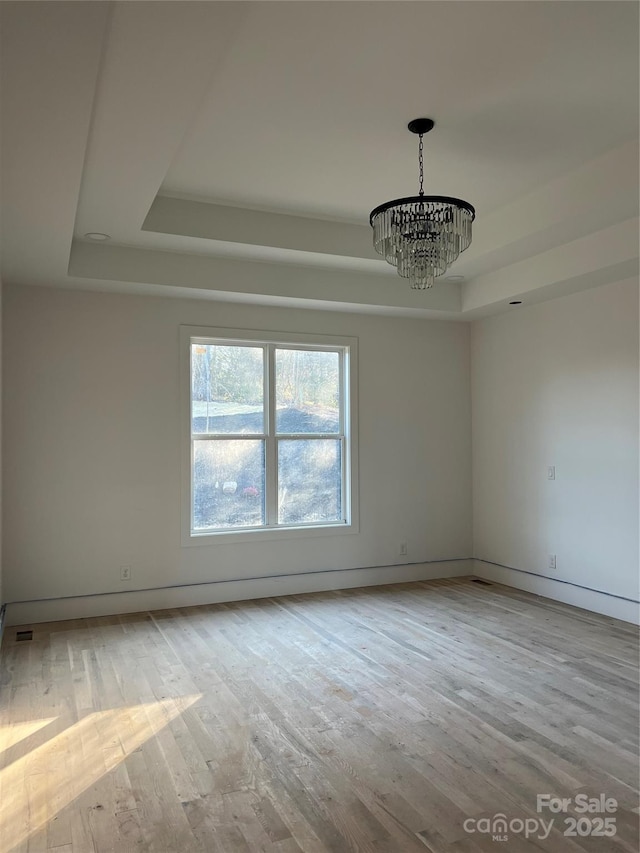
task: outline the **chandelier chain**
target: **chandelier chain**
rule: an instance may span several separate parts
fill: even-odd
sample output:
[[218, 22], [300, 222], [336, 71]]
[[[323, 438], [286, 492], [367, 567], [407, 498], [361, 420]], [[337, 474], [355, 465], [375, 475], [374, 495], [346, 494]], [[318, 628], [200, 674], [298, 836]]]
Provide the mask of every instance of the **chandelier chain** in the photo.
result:
[[422, 196], [424, 195], [423, 183], [424, 179], [423, 162], [423, 135], [421, 132], [419, 135], [419, 195]]

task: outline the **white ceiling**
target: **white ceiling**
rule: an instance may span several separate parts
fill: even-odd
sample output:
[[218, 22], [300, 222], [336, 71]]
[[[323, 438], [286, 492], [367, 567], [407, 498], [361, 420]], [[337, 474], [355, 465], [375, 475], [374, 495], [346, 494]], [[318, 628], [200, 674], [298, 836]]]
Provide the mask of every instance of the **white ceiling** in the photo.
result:
[[[505, 310], [514, 298], [529, 303], [638, 274], [638, 5], [634, 2], [446, 2], [2, 2], [2, 275], [5, 282], [177, 295], [459, 319]], [[473, 245], [448, 272], [465, 278], [461, 283], [440, 279], [431, 291], [415, 293], [372, 250], [368, 214], [376, 204], [417, 191], [416, 138], [406, 130], [407, 121], [422, 114], [435, 118], [436, 128], [425, 139], [426, 192], [463, 197], [477, 208]], [[91, 243], [83, 235], [97, 231], [112, 235], [106, 244]]]

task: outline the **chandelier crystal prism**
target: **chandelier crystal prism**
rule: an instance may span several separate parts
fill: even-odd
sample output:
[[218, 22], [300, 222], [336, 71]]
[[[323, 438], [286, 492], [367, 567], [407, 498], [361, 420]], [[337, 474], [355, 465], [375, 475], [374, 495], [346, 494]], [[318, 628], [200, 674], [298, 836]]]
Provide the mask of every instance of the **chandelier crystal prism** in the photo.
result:
[[407, 124], [410, 131], [419, 135], [419, 195], [392, 200], [377, 207], [370, 214], [374, 248], [390, 264], [397, 267], [399, 276], [409, 279], [412, 289], [423, 290], [433, 286], [435, 278], [443, 274], [466, 248], [470, 245], [472, 237], [472, 223], [475, 217], [475, 208], [465, 201], [445, 196], [425, 196], [423, 186], [423, 135], [434, 127], [434, 121], [428, 118], [418, 118]]

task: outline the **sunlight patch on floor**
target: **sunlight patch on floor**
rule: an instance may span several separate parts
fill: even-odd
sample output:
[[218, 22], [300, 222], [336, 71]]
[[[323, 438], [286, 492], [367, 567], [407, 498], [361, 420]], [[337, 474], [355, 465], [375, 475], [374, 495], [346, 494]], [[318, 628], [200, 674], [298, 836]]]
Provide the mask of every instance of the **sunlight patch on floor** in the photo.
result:
[[[77, 797], [125, 760], [127, 756], [200, 699], [201, 693], [90, 713], [79, 721], [14, 761], [0, 772], [0, 835], [4, 850], [10, 851], [40, 830]], [[56, 717], [3, 727], [1, 737], [14, 744], [51, 722]]]
[[50, 717], [27, 721], [23, 721], [0, 726], [0, 754], [1, 754], [16, 744], [53, 722], [57, 717]]

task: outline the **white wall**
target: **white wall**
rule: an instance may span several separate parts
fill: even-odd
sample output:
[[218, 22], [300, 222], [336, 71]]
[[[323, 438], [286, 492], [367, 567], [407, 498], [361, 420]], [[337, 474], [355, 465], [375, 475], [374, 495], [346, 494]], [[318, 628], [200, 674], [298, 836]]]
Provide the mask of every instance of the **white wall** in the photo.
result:
[[[540, 583], [530, 576], [481, 564], [476, 569], [484, 576], [631, 619], [636, 608], [620, 600], [638, 599], [639, 569], [638, 540], [638, 459], [639, 437], [638, 408], [638, 281], [629, 280], [477, 321], [471, 331], [474, 556], [483, 560], [553, 579]], [[559, 580], [618, 596], [622, 599], [587, 598]], [[557, 554], [557, 571], [548, 569], [548, 554]], [[547, 466], [556, 466], [556, 480], [547, 480]]]
[[[2, 557], [2, 449], [2, 355], [2, 313], [3, 291], [2, 280], [0, 276], [0, 608], [4, 605], [5, 600], [3, 596], [4, 591], [3, 586]], [[1, 610], [0, 610], [0, 637], [3, 621]]]
[[[405, 320], [353, 314], [255, 307], [233, 304], [7, 286], [4, 300], [5, 500], [5, 600], [11, 602], [273, 575], [466, 558], [471, 554], [471, 470], [469, 332], [467, 324]], [[297, 542], [290, 539], [187, 547], [180, 546], [180, 451], [179, 324], [189, 324], [358, 336], [359, 340], [359, 397], [360, 533]], [[176, 598], [148, 595], [78, 605], [73, 613], [96, 613], [173, 604]], [[397, 569], [381, 574], [352, 573], [343, 583], [334, 577], [332, 587], [429, 575], [429, 567], [420, 567], [410, 576]], [[69, 608], [11, 606], [10, 621], [67, 616]], [[468, 572], [467, 563], [438, 566], [436, 576]], [[129, 585], [119, 580], [119, 566], [132, 565], [134, 578]], [[196, 589], [189, 601], [213, 600], [211, 590]], [[408, 541], [408, 558], [398, 557], [399, 540]]]

